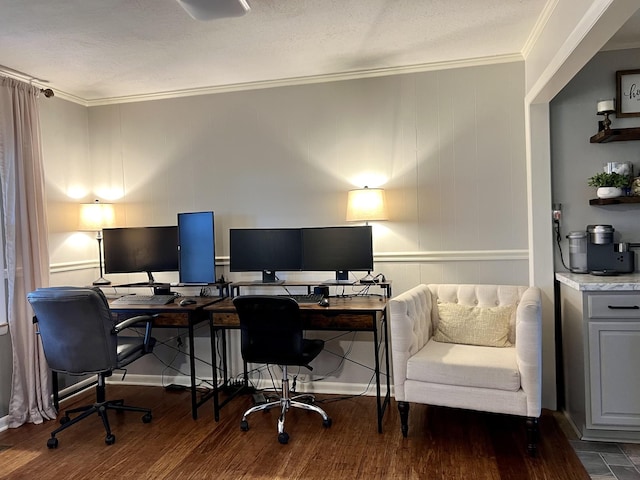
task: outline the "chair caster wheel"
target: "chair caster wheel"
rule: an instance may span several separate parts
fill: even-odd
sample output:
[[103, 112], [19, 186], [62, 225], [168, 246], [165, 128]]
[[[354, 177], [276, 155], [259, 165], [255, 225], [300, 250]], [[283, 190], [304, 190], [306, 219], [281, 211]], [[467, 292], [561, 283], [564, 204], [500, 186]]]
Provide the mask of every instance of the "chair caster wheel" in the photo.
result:
[[280, 444], [287, 444], [289, 440], [289, 436], [288, 433], [284, 432], [278, 434], [278, 440]]
[[67, 415], [63, 415], [65, 416], [61, 417], [59, 422], [62, 426], [70, 421], [70, 417]]
[[116, 439], [114, 435], [112, 434], [108, 434], [110, 435], [106, 435], [105, 439], [105, 443], [108, 445], [110, 445], [114, 444]]
[[146, 423], [150, 423], [152, 419], [152, 414], [150, 413], [146, 413], [142, 418], [142, 422], [146, 424]]
[[332, 426], [332, 420], [330, 417], [325, 420], [323, 420], [323, 427], [328, 428]]
[[244, 420], [242, 420], [240, 424], [240, 429], [245, 432], [249, 430], [249, 426], [248, 421]]
[[47, 447], [50, 449], [54, 449], [58, 447], [58, 439], [54, 437], [51, 438], [47, 440]]

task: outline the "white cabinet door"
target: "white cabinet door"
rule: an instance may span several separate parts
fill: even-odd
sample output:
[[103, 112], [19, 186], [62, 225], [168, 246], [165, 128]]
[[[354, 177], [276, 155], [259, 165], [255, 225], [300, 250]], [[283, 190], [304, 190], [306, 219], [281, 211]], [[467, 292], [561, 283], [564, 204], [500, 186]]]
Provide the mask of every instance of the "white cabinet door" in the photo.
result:
[[640, 430], [640, 321], [589, 321], [589, 351], [591, 411], [587, 416], [588, 427], [593, 428], [630, 427], [631, 430]]

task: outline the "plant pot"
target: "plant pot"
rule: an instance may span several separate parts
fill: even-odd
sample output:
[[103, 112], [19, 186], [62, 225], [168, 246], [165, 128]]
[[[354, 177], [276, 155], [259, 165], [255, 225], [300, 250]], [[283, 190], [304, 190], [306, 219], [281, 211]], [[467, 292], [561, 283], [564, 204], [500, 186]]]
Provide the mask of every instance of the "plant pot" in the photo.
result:
[[597, 197], [603, 199], [620, 197], [622, 194], [622, 189], [618, 187], [599, 187], [597, 190]]

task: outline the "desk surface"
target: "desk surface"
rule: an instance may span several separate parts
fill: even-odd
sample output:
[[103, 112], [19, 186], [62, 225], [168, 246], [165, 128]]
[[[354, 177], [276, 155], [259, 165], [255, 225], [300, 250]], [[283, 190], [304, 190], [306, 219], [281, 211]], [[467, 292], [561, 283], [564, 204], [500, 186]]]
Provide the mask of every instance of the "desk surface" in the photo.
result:
[[[111, 302], [115, 299], [109, 299], [110, 305], [110, 309], [113, 311], [123, 311], [136, 312], [134, 311], [147, 312], [152, 311], [158, 313], [164, 312], [169, 313], [188, 313], [202, 308], [215, 302], [219, 302], [224, 297], [215, 297], [186, 296], [176, 298], [173, 302], [165, 305], [151, 304], [119, 304], [113, 305]], [[185, 298], [193, 299], [197, 303], [183, 306], [179, 305], [180, 300]]]
[[[386, 316], [386, 309], [389, 302], [386, 298], [375, 296], [358, 296], [354, 297], [330, 298], [330, 307], [322, 307], [315, 303], [299, 303], [304, 329], [319, 330], [368, 331], [376, 332], [378, 322]], [[226, 298], [218, 302], [204, 307], [204, 311], [211, 315], [214, 328], [229, 328], [233, 329], [239, 327], [239, 319], [231, 298]]]
[[[324, 312], [351, 312], [355, 313], [360, 312], [381, 312], [385, 310], [389, 301], [381, 296], [354, 296], [352, 297], [333, 297], [329, 298], [330, 305], [324, 308], [316, 303], [299, 303], [300, 309], [305, 311]], [[218, 302], [205, 306], [203, 310], [213, 313], [235, 313], [235, 308], [231, 298], [224, 298]]]

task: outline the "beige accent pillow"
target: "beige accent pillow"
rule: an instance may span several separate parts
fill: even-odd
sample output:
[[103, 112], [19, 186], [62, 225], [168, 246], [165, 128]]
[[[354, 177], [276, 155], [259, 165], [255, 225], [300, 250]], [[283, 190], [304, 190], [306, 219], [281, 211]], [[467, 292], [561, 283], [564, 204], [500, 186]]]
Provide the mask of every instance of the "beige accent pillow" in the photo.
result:
[[434, 340], [439, 342], [498, 347], [509, 347], [513, 345], [509, 340], [510, 319], [515, 309], [515, 305], [488, 307], [468, 306], [455, 303], [438, 303], [440, 321], [434, 334]]

